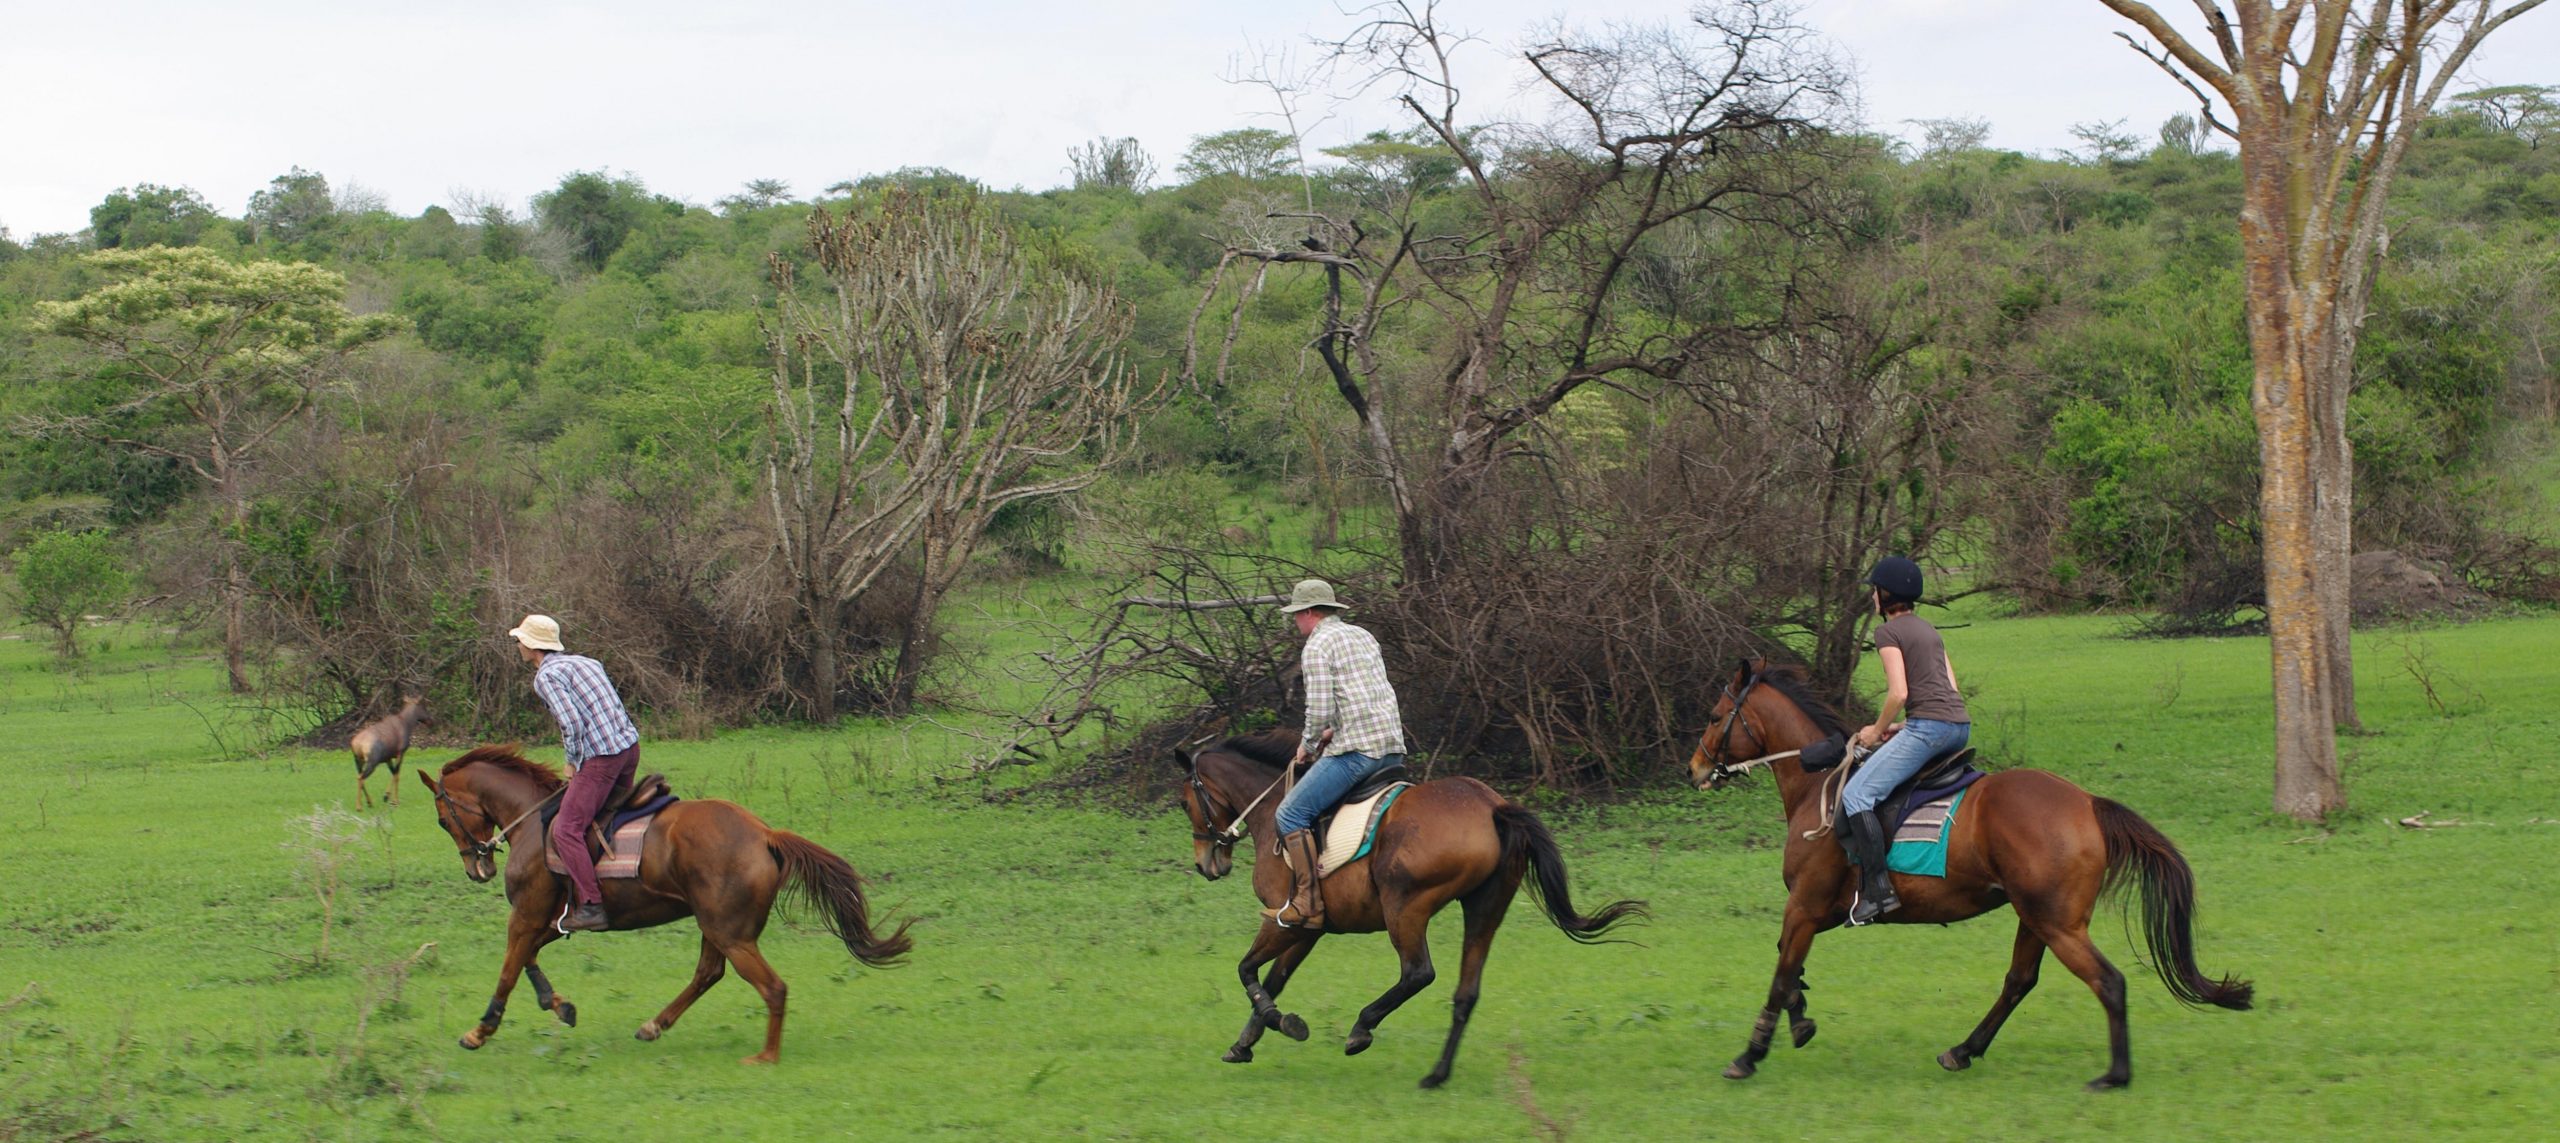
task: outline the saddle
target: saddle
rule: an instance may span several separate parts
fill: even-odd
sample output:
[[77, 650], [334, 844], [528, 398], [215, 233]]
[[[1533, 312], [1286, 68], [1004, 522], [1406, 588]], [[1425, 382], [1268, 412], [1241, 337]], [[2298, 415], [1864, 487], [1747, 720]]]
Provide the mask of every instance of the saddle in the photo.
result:
[[[635, 821], [653, 815], [677, 800], [663, 773], [653, 772], [635, 780], [627, 777], [613, 789], [589, 824], [586, 841], [591, 861], [600, 865], [614, 854], [613, 836]], [[546, 840], [560, 810], [560, 802], [556, 799], [544, 806], [541, 815]]]
[[[1984, 776], [1972, 766], [1975, 748], [1968, 746], [1937, 755], [1877, 804], [1875, 811], [1886, 835], [1890, 837], [1916, 809], [1950, 797]], [[1848, 757], [1846, 738], [1837, 735], [1803, 749], [1798, 762], [1810, 773], [1838, 768], [1838, 773], [1825, 783], [1824, 794], [1833, 807], [1825, 822], [1837, 816], [1837, 802], [1849, 776], [1864, 759], [1864, 755], [1845, 765], [1840, 764]]]

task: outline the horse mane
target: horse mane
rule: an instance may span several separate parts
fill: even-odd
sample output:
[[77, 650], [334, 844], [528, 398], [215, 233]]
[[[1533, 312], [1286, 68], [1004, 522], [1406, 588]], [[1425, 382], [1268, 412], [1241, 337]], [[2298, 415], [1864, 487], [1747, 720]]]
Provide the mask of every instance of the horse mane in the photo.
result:
[[439, 777], [449, 777], [461, 768], [477, 763], [486, 763], [515, 773], [532, 781], [547, 791], [557, 789], [565, 784], [565, 780], [555, 769], [521, 756], [519, 744], [510, 743], [502, 745], [481, 745], [448, 763], [441, 770]]
[[1791, 664], [1770, 664], [1762, 670], [1759, 680], [1789, 699], [1827, 735], [1847, 735], [1850, 731], [1843, 717], [1831, 704], [1814, 694], [1810, 681], [1803, 667]]
[[1231, 736], [1220, 743], [1220, 748], [1272, 767], [1286, 766], [1292, 759], [1300, 743], [1300, 733], [1284, 728], [1274, 728], [1250, 734]]

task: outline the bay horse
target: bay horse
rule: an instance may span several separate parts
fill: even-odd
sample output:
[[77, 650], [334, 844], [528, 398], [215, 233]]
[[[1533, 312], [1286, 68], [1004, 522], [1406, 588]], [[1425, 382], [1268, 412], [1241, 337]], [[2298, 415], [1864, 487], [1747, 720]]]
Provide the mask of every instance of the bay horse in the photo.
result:
[[[1386, 931], [1401, 962], [1397, 982], [1360, 1012], [1344, 1051], [1355, 1056], [1371, 1046], [1376, 1025], [1435, 979], [1426, 933], [1431, 918], [1453, 899], [1464, 909], [1464, 943], [1451, 1027], [1436, 1066], [1420, 1083], [1426, 1089], [1444, 1084], [1479, 994], [1480, 975], [1492, 940], [1521, 883], [1534, 872], [1533, 888], [1554, 924], [1577, 943], [1594, 943], [1621, 922], [1646, 917], [1644, 902], [1621, 899], [1583, 916], [1572, 904], [1565, 866], [1551, 833], [1537, 816], [1474, 779], [1462, 777], [1417, 783], [1400, 794], [1383, 816], [1369, 854], [1329, 874], [1323, 881], [1326, 927], [1321, 930], [1282, 927], [1266, 913], [1259, 932], [1237, 968], [1253, 1012], [1224, 1061], [1250, 1063], [1253, 1046], [1267, 1028], [1302, 1042], [1310, 1033], [1299, 1015], [1280, 1011], [1275, 999], [1324, 933]], [[1193, 828], [1195, 871], [1215, 882], [1232, 871], [1232, 848], [1241, 835], [1276, 840], [1277, 783], [1298, 747], [1298, 732], [1283, 729], [1229, 739], [1194, 754], [1174, 751], [1186, 779], [1181, 796]], [[1275, 909], [1292, 894], [1292, 874], [1274, 850], [1253, 862], [1252, 889], [1266, 907]], [[1256, 969], [1270, 963], [1269, 975], [1257, 981]]]
[[409, 695], [398, 712], [368, 724], [354, 734], [350, 742], [362, 804], [368, 808], [372, 805], [366, 782], [375, 770], [385, 765], [389, 766], [391, 782], [387, 795], [387, 802], [396, 809], [399, 771], [416, 726], [427, 719], [421, 696]]
[[[2108, 1017], [2111, 1066], [2086, 1086], [2091, 1092], [2125, 1087], [2131, 1079], [2124, 977], [2091, 942], [2087, 926], [2101, 894], [2138, 886], [2152, 964], [2173, 996], [2185, 1004], [2248, 1010], [2254, 987], [2235, 978], [2209, 979], [2196, 968], [2191, 928], [2196, 908], [2193, 872], [2170, 840], [2132, 810], [2043, 770], [2006, 770], [1987, 774], [1971, 786], [1946, 837], [1946, 876], [1894, 875], [1901, 906], [1878, 920], [1909, 924], [1952, 924], [2009, 904], [2019, 919], [2009, 971], [1990, 1011], [1966, 1039], [1937, 1058], [1947, 1071], [1963, 1070], [1984, 1054], [2012, 1010], [2034, 987], [2047, 949], [2092, 989]], [[1774, 980], [1745, 1050], [1723, 1073], [1729, 1079], [1748, 1079], [1768, 1052], [1779, 1011], [1786, 1011], [1795, 1047], [1813, 1038], [1816, 1024], [1805, 1015], [1803, 967], [1816, 934], [1845, 923], [1857, 878], [1836, 840], [1820, 830], [1826, 819], [1823, 774], [1805, 772], [1793, 752], [1851, 729], [1834, 709], [1812, 694], [1800, 669], [1744, 659], [1711, 714], [1712, 722], [1688, 763], [1693, 782], [1714, 791], [1763, 765], [1776, 777], [1787, 821], [1782, 873], [1788, 890]]]
[[[657, 1016], [640, 1025], [635, 1038], [653, 1042], [732, 966], [758, 991], [769, 1013], [763, 1051], [740, 1062], [769, 1065], [778, 1059], [788, 989], [756, 945], [778, 894], [787, 886], [798, 889], [852, 956], [873, 968], [897, 965], [911, 947], [906, 921], [886, 937], [876, 934], [867, 913], [862, 879], [844, 859], [789, 831], [773, 829], [733, 802], [685, 798], [663, 809], [646, 836], [638, 878], [601, 881], [612, 930], [644, 929], [694, 915], [701, 932], [700, 956], [691, 982]], [[567, 902], [569, 886], [545, 862], [545, 826], [537, 811], [566, 785], [558, 771], [522, 757], [516, 747], [483, 745], [444, 765], [440, 781], [419, 775], [436, 800], [438, 822], [456, 842], [467, 877], [485, 883], [497, 875], [496, 848], [508, 848], [504, 886], [511, 905], [506, 952], [496, 990], [479, 1024], [459, 1040], [462, 1048], [477, 1050], [496, 1032], [519, 972], [531, 976], [539, 1005], [574, 1027], [576, 1008], [556, 993], [535, 962], [538, 950], [562, 935], [552, 924]]]

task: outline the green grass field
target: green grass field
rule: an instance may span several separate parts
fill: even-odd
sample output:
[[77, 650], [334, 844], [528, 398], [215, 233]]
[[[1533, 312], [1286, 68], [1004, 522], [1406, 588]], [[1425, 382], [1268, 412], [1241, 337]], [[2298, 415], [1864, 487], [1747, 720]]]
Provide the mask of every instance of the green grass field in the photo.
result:
[[[840, 852], [877, 881], [874, 906], [921, 919], [910, 966], [861, 969], [804, 916], [776, 926], [763, 947], [794, 989], [781, 1065], [739, 1068], [761, 1038], [761, 1004], [733, 975], [656, 1044], [630, 1035], [684, 983], [696, 951], [691, 926], [571, 939], [543, 959], [583, 1022], [563, 1028], [520, 990], [501, 1034], [476, 1054], [454, 1046], [489, 997], [505, 911], [497, 887], [467, 882], [418, 785], [344, 841], [326, 960], [308, 816], [354, 798], [342, 754], [238, 751], [256, 730], [224, 704], [210, 663], [120, 633], [81, 678], [58, 674], [32, 639], [0, 648], [0, 1139], [969, 1138], [1304, 1138], [2503, 1138], [2547, 1137], [2560, 1097], [2560, 910], [2552, 898], [2560, 816], [2549, 659], [2560, 617], [2365, 634], [2358, 645], [2367, 736], [2345, 742], [2352, 808], [2325, 832], [2270, 817], [2263, 641], [2123, 641], [2110, 618], [1984, 619], [1949, 633], [1986, 745], [2002, 764], [2047, 767], [2138, 809], [2182, 845], [2201, 882], [2201, 967], [2255, 978], [2262, 1006], [2252, 1013], [2182, 1011], [2157, 984], [2111, 911], [2096, 935], [2131, 979], [2135, 1086], [2106, 1096], [2079, 1090], [2104, 1067], [2104, 1020], [2088, 992], [2054, 964], [1983, 1062], [1951, 1076], [1932, 1057], [1964, 1036], [1997, 993], [2012, 928], [2003, 913], [1965, 926], [1826, 934], [1808, 967], [1820, 1037], [1739, 1084], [1715, 1076], [1742, 1044], [1768, 980], [1780, 901], [1776, 797], [1767, 784], [1550, 812], [1583, 902], [1644, 896], [1658, 917], [1631, 945], [1578, 948], [1522, 907], [1495, 946], [1482, 1003], [1448, 1088], [1417, 1091], [1445, 1030], [1457, 935], [1454, 913], [1434, 933], [1443, 979], [1385, 1023], [1367, 1055], [1340, 1054], [1352, 1016], [1394, 976], [1383, 936], [1330, 939], [1283, 997], [1316, 1031], [1305, 1045], [1268, 1037], [1248, 1067], [1217, 1062], [1247, 1013], [1232, 970], [1255, 920], [1242, 878], [1210, 885], [1188, 874], [1188, 826], [1169, 805], [1134, 816], [1041, 795], [991, 800], [981, 780], [949, 780], [970, 742], [931, 724], [747, 731], [644, 748], [690, 794], [729, 797]], [[413, 754], [412, 774], [457, 752], [439, 745]], [[2447, 829], [2394, 825], [2423, 810]]]

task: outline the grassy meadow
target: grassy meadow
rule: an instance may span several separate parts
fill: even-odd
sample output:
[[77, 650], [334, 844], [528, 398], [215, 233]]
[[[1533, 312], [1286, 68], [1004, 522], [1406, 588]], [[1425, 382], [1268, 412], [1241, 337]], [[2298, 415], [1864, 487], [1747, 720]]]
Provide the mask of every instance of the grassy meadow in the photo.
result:
[[[0, 645], [0, 1139], [1173, 1138], [2020, 1138], [2545, 1138], [2560, 1104], [2560, 909], [2551, 897], [2560, 818], [2550, 660], [2560, 618], [2536, 615], [2362, 634], [2358, 646], [2367, 736], [2343, 743], [2352, 808], [2324, 831], [2270, 817], [2263, 640], [2129, 641], [2107, 619], [1976, 616], [1947, 637], [1974, 696], [1978, 741], [2002, 764], [2047, 767], [2140, 810], [2182, 846], [2200, 879], [2202, 968], [2255, 978], [2258, 1011], [2182, 1011], [2148, 972], [2112, 911], [2096, 935], [2130, 979], [2135, 1086], [2106, 1096], [2079, 1090], [2106, 1065], [2099, 1007], [2057, 963], [1972, 1071], [1944, 1074], [1932, 1057], [1964, 1036], [1998, 992], [2012, 929], [2004, 913], [1961, 927], [1826, 934], [1808, 966], [1819, 1038], [1738, 1084], [1715, 1074], [1741, 1046], [1768, 980], [1779, 911], [1777, 799], [1765, 782], [1713, 795], [1670, 789], [1610, 805], [1549, 809], [1583, 902], [1644, 896], [1658, 917], [1631, 945], [1575, 947], [1524, 904], [1495, 945], [1482, 1002], [1448, 1088], [1417, 1091], [1445, 1032], [1458, 928], [1453, 912], [1434, 930], [1442, 980], [1382, 1025], [1376, 1048], [1347, 1060], [1338, 1048], [1354, 1016], [1394, 975], [1384, 937], [1334, 937], [1282, 997], [1316, 1032], [1305, 1045], [1266, 1036], [1251, 1066], [1218, 1063], [1248, 1011], [1232, 972], [1255, 920], [1242, 877], [1211, 885], [1188, 874], [1188, 826], [1169, 804], [1134, 814], [1019, 788], [1038, 772], [971, 778], [958, 761], [973, 743], [936, 722], [724, 733], [708, 741], [648, 741], [644, 758], [692, 795], [728, 797], [839, 852], [876, 880], [874, 907], [920, 919], [912, 964], [883, 972], [858, 967], [806, 917], [786, 913], [763, 947], [793, 989], [781, 1064], [740, 1068], [761, 1037], [761, 1003], [733, 974], [656, 1044], [630, 1035], [684, 983], [696, 952], [692, 927], [572, 938], [542, 958], [582, 1023], [564, 1028], [519, 989], [500, 1035], [478, 1053], [458, 1049], [494, 982], [505, 910], [497, 886], [468, 883], [413, 776], [397, 811], [355, 809], [344, 754], [263, 748], [274, 736], [220, 695], [218, 669], [196, 648], [171, 649], [139, 630], [106, 631], [85, 673], [61, 674], [33, 638]], [[440, 743], [416, 749], [411, 775], [457, 753]]]

